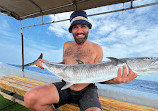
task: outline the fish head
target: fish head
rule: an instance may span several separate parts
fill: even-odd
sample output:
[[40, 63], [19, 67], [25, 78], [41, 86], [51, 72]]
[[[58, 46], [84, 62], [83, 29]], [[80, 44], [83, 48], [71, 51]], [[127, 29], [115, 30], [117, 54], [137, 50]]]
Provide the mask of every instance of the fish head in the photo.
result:
[[127, 61], [127, 63], [131, 69], [137, 70], [137, 73], [141, 73], [144, 74], [156, 72], [158, 71], [158, 58], [156, 57], [141, 57], [139, 58], [138, 58]]
[[148, 68], [147, 66], [148, 70], [153, 71], [158, 71], [158, 58], [156, 57], [149, 57], [147, 58], [146, 59], [146, 63], [145, 61], [146, 65], [148, 62]]

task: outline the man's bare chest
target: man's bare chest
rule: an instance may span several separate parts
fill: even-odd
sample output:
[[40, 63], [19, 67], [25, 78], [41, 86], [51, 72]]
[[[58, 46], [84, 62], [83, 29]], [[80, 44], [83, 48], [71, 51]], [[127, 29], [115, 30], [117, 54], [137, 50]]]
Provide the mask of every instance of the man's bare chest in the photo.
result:
[[81, 61], [85, 62], [89, 61], [90, 62], [94, 60], [95, 53], [94, 52], [91, 48], [77, 49], [79, 48], [68, 47], [70, 48], [67, 48], [64, 52], [64, 58], [66, 59], [79, 60], [83, 60]]

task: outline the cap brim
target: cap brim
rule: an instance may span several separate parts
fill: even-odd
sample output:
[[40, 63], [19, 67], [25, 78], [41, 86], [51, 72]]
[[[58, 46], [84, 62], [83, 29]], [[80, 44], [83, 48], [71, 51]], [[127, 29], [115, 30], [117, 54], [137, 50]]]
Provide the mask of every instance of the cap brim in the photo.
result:
[[75, 21], [71, 24], [69, 28], [69, 32], [72, 33], [72, 26], [76, 24], [81, 24], [88, 25], [89, 29], [93, 28], [92, 27], [92, 24], [90, 22], [83, 20], [77, 20]]

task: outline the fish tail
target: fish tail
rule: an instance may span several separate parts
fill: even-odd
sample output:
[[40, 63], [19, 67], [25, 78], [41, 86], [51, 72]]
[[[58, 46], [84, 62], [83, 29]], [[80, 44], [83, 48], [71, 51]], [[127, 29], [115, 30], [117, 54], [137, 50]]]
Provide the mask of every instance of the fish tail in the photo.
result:
[[[25, 67], [28, 66], [35, 65], [38, 60], [38, 59], [42, 59], [43, 57], [43, 53], [41, 53], [39, 57], [37, 57], [39, 58], [34, 61], [30, 63], [24, 65]], [[22, 67], [22, 66], [23, 65], [19, 66]]]

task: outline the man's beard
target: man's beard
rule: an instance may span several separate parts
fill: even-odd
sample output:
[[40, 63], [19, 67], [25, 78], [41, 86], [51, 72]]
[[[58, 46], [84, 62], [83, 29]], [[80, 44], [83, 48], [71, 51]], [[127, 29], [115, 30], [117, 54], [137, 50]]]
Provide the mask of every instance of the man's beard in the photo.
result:
[[[74, 39], [77, 44], [81, 45], [82, 44], [87, 40], [88, 36], [88, 32], [86, 33], [79, 33], [75, 35], [74, 33], [73, 35]], [[82, 34], [86, 37], [82, 38], [77, 38], [75, 37], [81, 34]]]

